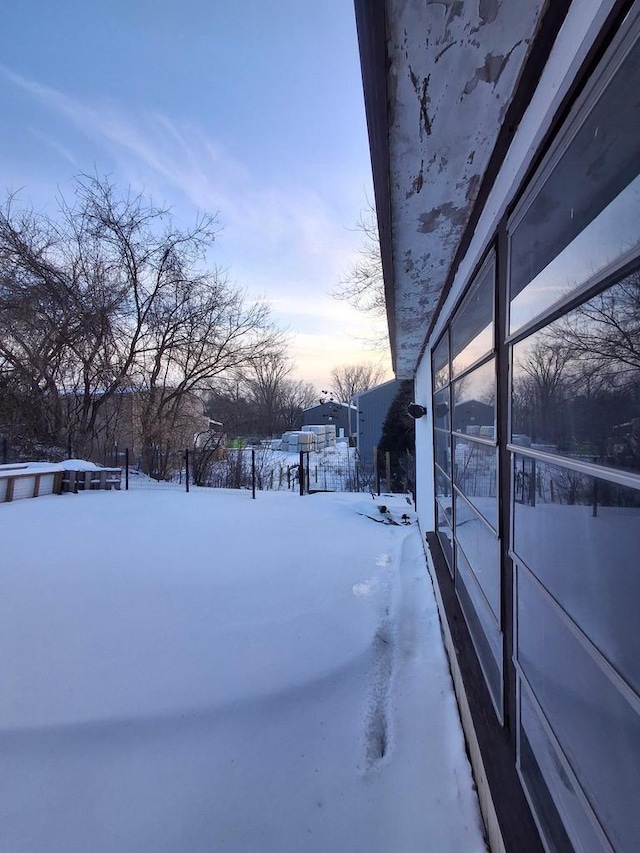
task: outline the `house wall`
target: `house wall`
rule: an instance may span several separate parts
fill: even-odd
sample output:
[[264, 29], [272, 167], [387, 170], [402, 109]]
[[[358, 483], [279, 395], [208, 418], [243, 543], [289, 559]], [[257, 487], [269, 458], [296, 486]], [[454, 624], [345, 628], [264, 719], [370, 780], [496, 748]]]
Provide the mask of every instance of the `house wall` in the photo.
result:
[[[625, 228], [635, 222], [636, 238], [620, 229], [625, 244], [605, 267], [591, 269], [574, 291], [559, 291], [557, 299], [505, 335], [509, 303], [507, 270], [517, 231], [599, 96], [611, 62], [621, 62], [626, 44], [616, 33], [629, 7], [632, 11], [621, 29], [629, 44], [640, 37], [640, 3], [573, 2], [489, 195], [428, 339], [415, 375], [416, 397], [430, 412], [416, 424], [419, 524], [432, 543], [433, 560], [445, 569], [435, 573], [443, 600], [450, 591], [463, 617], [493, 705], [493, 728], [508, 735], [510, 754], [547, 850], [634, 850], [640, 833], [634, 790], [627, 780], [640, 778], [640, 677], [637, 634], [631, 613], [640, 601], [640, 588], [634, 568], [640, 541], [640, 441], [634, 438], [640, 403], [630, 392], [599, 454], [569, 431], [561, 441], [543, 443], [532, 431], [520, 448], [514, 398], [518, 367], [532, 347], [566, 324], [579, 323], [620, 288], [633, 289], [640, 266], [639, 190], [631, 194]], [[432, 354], [464, 310], [469, 291], [493, 256], [498, 307], [495, 344], [461, 369], [463, 379], [446, 378], [439, 399], [433, 397]], [[447, 398], [453, 413], [458, 385], [475, 382], [480, 368], [495, 374], [497, 440], [460, 437], [450, 425], [433, 423], [437, 400]], [[435, 482], [433, 446], [438, 430], [449, 435], [448, 461], [454, 486], [460, 467], [467, 469], [471, 451], [496, 460], [494, 482], [484, 494], [490, 464], [485, 465], [469, 498]], [[627, 144], [621, 134], [613, 137], [606, 153], [611, 158]], [[541, 243], [552, 238], [542, 218], [533, 236]], [[479, 702], [463, 684], [470, 720]], [[606, 122], [595, 127], [594, 137], [611, 131]], [[640, 371], [636, 362], [636, 375], [628, 378], [640, 391]], [[585, 404], [582, 420], [595, 418], [594, 410]], [[580, 258], [572, 260], [571, 274], [579, 276]], [[459, 640], [449, 648], [457, 660], [461, 655]], [[584, 256], [595, 250], [593, 238], [584, 244]], [[634, 114], [631, 124], [637, 142], [639, 122]], [[467, 533], [473, 527], [481, 533], [474, 543]], [[605, 545], [614, 525], [619, 537]], [[636, 328], [634, 345], [640, 349], [640, 328]], [[479, 759], [478, 776], [488, 779]], [[612, 383], [622, 367], [610, 369]], [[471, 555], [480, 542], [488, 544]]]
[[[136, 460], [145, 447], [143, 420], [148, 412], [155, 413], [147, 391], [124, 391], [109, 398], [101, 408], [96, 420], [95, 437], [91, 451], [93, 459], [101, 463], [116, 464], [115, 452], [121, 462], [125, 448], [129, 449], [131, 461]], [[188, 393], [181, 396], [178, 407], [167, 406], [162, 423], [153, 418], [153, 433], [149, 437], [154, 443], [172, 451], [178, 451], [193, 445], [195, 435], [209, 429], [209, 419], [204, 412], [204, 403], [198, 395]]]

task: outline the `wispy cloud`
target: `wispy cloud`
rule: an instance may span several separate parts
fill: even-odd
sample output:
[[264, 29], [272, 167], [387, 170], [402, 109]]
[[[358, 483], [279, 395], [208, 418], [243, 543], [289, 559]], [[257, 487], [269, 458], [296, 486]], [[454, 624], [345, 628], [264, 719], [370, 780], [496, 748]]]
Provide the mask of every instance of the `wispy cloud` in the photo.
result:
[[[269, 184], [268, 177], [252, 175], [249, 167], [228, 152], [196, 122], [178, 121], [164, 113], [131, 109], [106, 97], [78, 98], [18, 74], [0, 64], [0, 72], [11, 83], [91, 143], [91, 165], [106, 160], [115, 165], [116, 178], [146, 190], [158, 203], [171, 202], [183, 212], [196, 209], [219, 215], [223, 231], [221, 247], [224, 263], [231, 266], [232, 274], [256, 293], [264, 294], [290, 327], [299, 320], [305, 331], [315, 323], [321, 340], [308, 358], [301, 356], [310, 366], [336, 337], [336, 330], [351, 325], [352, 330], [340, 344], [342, 360], [352, 360], [366, 335], [366, 321], [328, 295], [352, 260], [360, 237], [338, 220], [328, 189], [290, 183]], [[86, 168], [86, 144], [72, 147], [85, 151], [85, 163], [68, 146], [41, 131], [43, 139], [77, 169]]]
[[348, 251], [350, 240], [347, 231], [334, 222], [326, 203], [318, 194], [299, 186], [271, 186], [253, 179], [247, 166], [233, 157], [195, 123], [178, 124], [165, 114], [139, 111], [134, 114], [117, 103], [98, 97], [90, 103], [17, 74], [0, 65], [6, 78], [49, 110], [65, 120], [95, 144], [107, 150], [124, 173], [148, 179], [151, 184], [165, 183], [168, 190], [177, 191], [194, 207], [214, 213], [220, 210], [226, 223], [262, 235], [262, 242], [278, 249], [295, 238], [295, 248], [300, 254], [319, 257], [334, 249]]

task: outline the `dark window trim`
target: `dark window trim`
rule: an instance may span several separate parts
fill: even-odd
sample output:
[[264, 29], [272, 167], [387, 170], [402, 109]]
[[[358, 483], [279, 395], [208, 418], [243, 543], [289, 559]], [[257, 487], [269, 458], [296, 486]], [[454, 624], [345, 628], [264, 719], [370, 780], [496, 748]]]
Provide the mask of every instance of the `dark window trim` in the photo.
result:
[[[572, 0], [551, 0], [535, 37], [532, 49], [511, 102], [478, 193], [475, 205], [448, 274], [426, 334], [420, 357], [425, 353], [431, 336], [437, 324], [456, 277], [458, 269], [468, 250], [476, 230], [478, 222], [514, 136], [536, 90], [559, 31], [572, 4]], [[634, 4], [634, 0], [618, 0], [599, 32], [571, 84], [522, 180], [518, 191], [506, 210], [501, 225], [509, 219], [516, 208], [561, 128], [568, 117], [575, 102], [586, 85]], [[468, 281], [472, 281], [481, 267], [478, 263]], [[459, 306], [459, 299], [454, 309]]]
[[506, 448], [510, 453], [539, 461], [556, 467], [565, 468], [587, 476], [613, 483], [620, 486], [634, 490], [640, 490], [640, 474], [622, 469], [607, 467], [598, 463], [584, 461], [568, 456], [561, 456], [548, 452], [509, 443]]
[[452, 345], [455, 321], [466, 307], [470, 300], [473, 288], [480, 284], [485, 275], [492, 269], [492, 286], [495, 294], [496, 280], [496, 261], [493, 243], [491, 244], [484, 256], [474, 275], [469, 279], [468, 283], [450, 316], [447, 326], [449, 330], [450, 384], [496, 352], [496, 325], [495, 302], [491, 305], [492, 313], [491, 317], [492, 333], [491, 346], [471, 364], [456, 372], [453, 365], [456, 358], [464, 352], [473, 339], [458, 352], [454, 354]]
[[[634, 688], [607, 658], [559, 602], [536, 574], [515, 551], [510, 550], [511, 558], [517, 565], [518, 571], [522, 570], [538, 589], [552, 611], [556, 613], [561, 622], [573, 636], [581, 647], [611, 684], [632, 707], [636, 713], [640, 716], [640, 697]], [[519, 675], [522, 678], [522, 671], [516, 654], [513, 659]]]
[[452, 437], [461, 438], [465, 440], [469, 440], [478, 444], [482, 444], [482, 445], [495, 448], [497, 443], [495, 439], [487, 438], [480, 436], [466, 434], [452, 429], [451, 432]]
[[544, 849], [515, 765], [513, 749], [509, 732], [498, 724], [494, 708], [455, 589], [453, 580], [436, 534], [427, 532], [426, 539], [431, 554], [437, 582], [444, 609], [440, 619], [446, 620], [452, 640], [455, 655], [465, 693], [469, 700], [469, 709], [487, 780], [506, 850], [521, 853], [543, 853]]
[[[504, 696], [502, 674], [500, 670], [501, 664], [496, 663], [490, 641], [485, 631], [477, 611], [474, 606], [467, 588], [468, 584], [460, 572], [456, 572], [455, 587], [459, 603], [468, 628], [472, 644], [487, 686], [493, 682], [483, 661], [483, 656], [479, 647], [480, 643], [476, 640], [470, 621], [466, 617], [462, 597], [466, 597], [471, 608], [481, 636], [481, 641], [484, 645], [496, 670], [500, 682], [499, 697], [494, 697], [491, 690], [487, 690], [497, 719], [502, 726], [503, 720]], [[493, 618], [493, 613], [471, 568], [472, 577], [469, 582], [473, 584], [489, 607]], [[454, 541], [454, 550], [460, 549], [463, 557], [469, 566], [469, 562], [459, 543]], [[503, 643], [502, 633], [496, 625], [496, 632], [500, 637], [500, 644], [502, 649]], [[464, 595], [461, 597], [460, 586]], [[459, 563], [456, 555], [456, 565]]]
[[[455, 546], [459, 548], [470, 569], [472, 575], [480, 595], [484, 601], [491, 615], [491, 619], [495, 625], [496, 632], [501, 635], [503, 634], [502, 628], [491, 604], [488, 599], [486, 594], [464, 549], [460, 542], [456, 538], [455, 542]], [[497, 537], [495, 537], [495, 531], [492, 531], [494, 536], [497, 542]], [[501, 711], [499, 716], [502, 716]]]
[[[551, 835], [556, 850], [570, 850], [574, 849], [561, 819], [538, 764], [535, 754], [525, 732], [519, 723], [517, 735], [517, 744], [516, 767], [526, 798], [533, 812], [541, 834], [545, 837]], [[541, 726], [548, 738], [551, 746], [571, 783], [577, 796], [587, 803], [587, 815], [593, 815], [593, 810], [585, 795], [541, 709], [525, 676], [518, 680], [517, 704], [518, 708], [518, 718], [520, 722], [520, 704], [523, 687], [540, 721]], [[521, 739], [524, 735], [531, 757], [538, 769], [541, 787], [533, 791], [529, 789], [521, 763]], [[596, 818], [595, 825], [605, 835]], [[537, 807], [533, 804], [537, 801]]]
[[492, 359], [495, 359], [496, 351], [495, 347], [481, 356], [468, 366], [451, 378], [449, 385], [453, 385], [458, 381], [463, 378], [476, 369], [483, 366]]
[[492, 154], [480, 185], [473, 209], [446, 279], [435, 310], [428, 328], [422, 355], [432, 333], [451, 290], [459, 267], [467, 252], [472, 240], [481, 215], [501, 168], [502, 164], [537, 86], [559, 32], [571, 6], [573, 0], [554, 0], [549, 2], [534, 38], [532, 47], [521, 74], [520, 79], [503, 120]]
[[470, 501], [459, 488], [459, 487], [453, 484], [454, 489], [456, 494], [485, 526], [488, 532], [490, 532], [497, 540], [498, 538], [496, 530], [491, 524]]
[[[427, 331], [420, 356], [431, 355], [448, 331], [452, 319], [490, 254], [495, 251], [495, 349], [497, 361], [496, 436], [499, 449], [498, 487], [499, 493], [498, 533], [501, 552], [501, 612], [504, 642], [503, 690], [504, 702], [504, 727], [498, 724], [487, 685], [455, 591], [455, 586], [436, 534], [428, 533], [426, 537], [431, 553], [446, 620], [450, 631], [472, 720], [506, 848], [524, 852], [544, 849], [517, 764], [518, 715], [518, 677], [515, 659], [515, 568], [509, 547], [513, 521], [512, 501], [513, 477], [512, 453], [526, 454], [526, 448], [510, 445], [510, 349], [513, 342], [525, 337], [585, 301], [587, 293], [595, 294], [620, 278], [622, 270], [635, 266], [632, 260], [615, 270], [605, 270], [594, 280], [573, 293], [564, 303], [551, 306], [552, 311], [536, 318], [511, 337], [507, 337], [508, 297], [507, 289], [508, 263], [507, 224], [582, 92], [633, 5], [633, 0], [617, 0], [571, 84], [517, 190], [455, 303], [434, 346], [430, 348], [430, 339], [439, 323], [460, 265], [465, 256], [507, 150], [534, 93], [560, 28], [571, 4], [568, 0], [549, 3], [525, 68], [485, 175], [470, 219], [457, 251]], [[552, 458], [546, 461], [571, 467], [571, 460]], [[455, 507], [452, 524], [455, 531]]]
[[571, 311], [638, 270], [640, 259], [640, 248], [635, 248], [589, 279], [582, 285], [538, 315], [533, 318], [515, 332], [507, 336], [508, 343], [515, 344], [544, 328]]
[[[547, 145], [543, 155], [539, 159], [534, 171], [526, 181], [516, 203], [512, 205], [508, 218], [508, 229], [510, 233], [517, 228], [560, 161], [591, 114], [593, 109], [608, 88], [614, 76], [620, 69], [637, 40], [640, 26], [640, 8], [634, 13], [634, 19], [626, 23], [623, 30], [617, 29], [611, 36], [609, 41], [565, 112], [562, 122]], [[600, 65], [607, 53], [605, 67]], [[632, 3], [629, 12], [634, 7]]]
[[498, 506], [497, 532], [500, 544], [501, 598], [501, 622], [503, 633], [503, 670], [504, 724], [507, 729], [514, 757], [516, 755], [517, 721], [516, 673], [514, 663], [515, 637], [515, 598], [514, 567], [509, 554], [509, 546], [512, 527], [511, 511], [513, 488], [511, 456], [507, 448], [507, 442], [510, 438], [510, 367], [509, 346], [505, 341], [507, 314], [507, 251], [508, 247], [506, 225], [504, 219], [496, 234], [496, 310], [496, 433], [498, 464], [498, 493], [501, 497]]

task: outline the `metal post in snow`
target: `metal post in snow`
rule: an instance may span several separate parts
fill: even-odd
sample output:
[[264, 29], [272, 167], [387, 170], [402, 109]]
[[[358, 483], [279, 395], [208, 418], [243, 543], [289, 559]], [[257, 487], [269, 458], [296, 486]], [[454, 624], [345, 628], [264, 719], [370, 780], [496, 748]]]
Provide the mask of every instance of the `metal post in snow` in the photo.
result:
[[256, 479], [255, 456], [255, 449], [252, 448], [251, 452], [252, 468], [252, 498], [255, 499], [256, 497]]
[[300, 496], [304, 496], [304, 468], [303, 451], [299, 451], [299, 492]]
[[185, 451], [185, 474], [186, 492], [189, 493], [189, 452], [188, 447]]
[[125, 489], [129, 491], [129, 449], [128, 446], [125, 450]]

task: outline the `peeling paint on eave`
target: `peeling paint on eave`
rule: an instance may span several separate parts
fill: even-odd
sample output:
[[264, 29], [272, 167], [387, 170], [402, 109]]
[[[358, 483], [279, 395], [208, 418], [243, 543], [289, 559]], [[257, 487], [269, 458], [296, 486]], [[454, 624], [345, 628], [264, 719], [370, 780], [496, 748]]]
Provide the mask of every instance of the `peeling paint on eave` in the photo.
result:
[[412, 377], [425, 334], [477, 196], [478, 190], [540, 16], [543, 0], [481, 0], [473, 5], [456, 0], [387, 0], [387, 26], [390, 172], [395, 309], [393, 314], [396, 374], [399, 378]]

